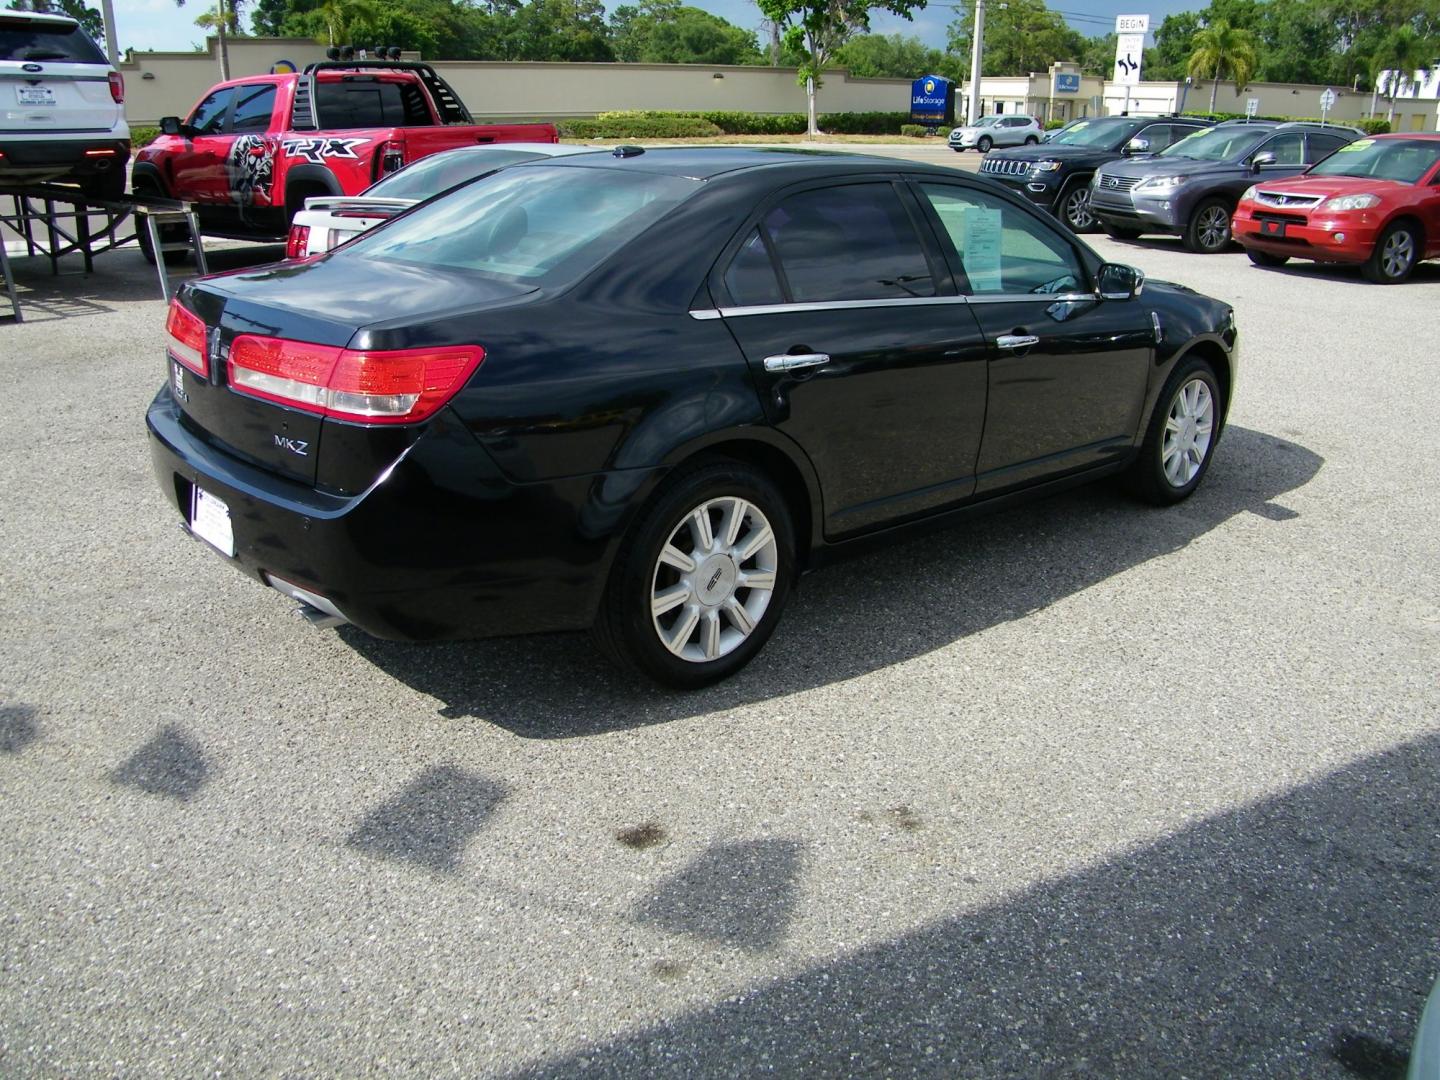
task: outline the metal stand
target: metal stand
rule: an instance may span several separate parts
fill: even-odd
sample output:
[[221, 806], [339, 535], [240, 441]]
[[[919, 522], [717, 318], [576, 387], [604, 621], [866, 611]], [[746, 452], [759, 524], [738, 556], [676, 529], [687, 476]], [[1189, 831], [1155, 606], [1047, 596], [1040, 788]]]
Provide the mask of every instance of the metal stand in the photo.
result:
[[[172, 293], [163, 255], [168, 251], [193, 250], [198, 271], [203, 274], [208, 272], [198, 220], [192, 204], [162, 197], [132, 196], [111, 200], [89, 198], [76, 189], [50, 184], [21, 187], [0, 186], [0, 196], [11, 199], [11, 212], [0, 209], [0, 221], [23, 239], [28, 255], [48, 258], [52, 275], [61, 275], [60, 258], [78, 253], [84, 261], [84, 273], [93, 273], [93, 258], [139, 239], [138, 229], [147, 228], [163, 297], [168, 301]], [[158, 228], [163, 225], [185, 225], [190, 237], [182, 243], [160, 244]], [[18, 320], [19, 306], [7, 257], [3, 276]], [[136, 235], [120, 237], [116, 234], [121, 224], [134, 216]], [[103, 216], [104, 222], [96, 228], [91, 218]]]
[[23, 322], [23, 318], [11, 268], [3, 240], [0, 238], [0, 277], [3, 277], [4, 282], [13, 313], [4, 318], [12, 318], [16, 323]]

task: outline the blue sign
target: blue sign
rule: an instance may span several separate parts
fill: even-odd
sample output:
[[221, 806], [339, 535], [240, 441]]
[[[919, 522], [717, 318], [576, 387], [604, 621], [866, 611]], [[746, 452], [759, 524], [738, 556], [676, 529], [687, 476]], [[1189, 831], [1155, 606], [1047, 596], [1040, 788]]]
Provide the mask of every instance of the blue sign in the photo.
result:
[[950, 80], [934, 75], [927, 75], [915, 80], [912, 84], [911, 107], [911, 122], [925, 124], [941, 124], [950, 122], [953, 118], [953, 85]]
[[1055, 93], [1068, 94], [1080, 92], [1081, 84], [1081, 75], [1072, 73], [1057, 73], [1055, 77]]

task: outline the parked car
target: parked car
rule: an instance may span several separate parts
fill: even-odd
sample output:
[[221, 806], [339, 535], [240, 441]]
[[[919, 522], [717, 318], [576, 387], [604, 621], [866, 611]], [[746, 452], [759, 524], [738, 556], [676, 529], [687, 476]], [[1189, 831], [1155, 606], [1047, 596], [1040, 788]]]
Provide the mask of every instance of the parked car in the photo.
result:
[[304, 209], [293, 217], [287, 243], [287, 257], [301, 257], [323, 253], [426, 199], [500, 168], [539, 158], [598, 151], [595, 147], [549, 143], [506, 143], [497, 145], [466, 147], [434, 154], [385, 177], [357, 197], [312, 197], [306, 200]]
[[0, 184], [17, 185], [46, 182], [76, 183], [85, 195], [99, 199], [118, 198], [124, 195], [126, 170], [131, 150], [131, 135], [123, 113], [124, 81], [97, 45], [73, 19], [61, 15], [0, 10]]
[[1409, 133], [1377, 136], [1352, 142], [1299, 176], [1285, 181], [1254, 184], [1244, 192], [1233, 218], [1234, 235], [1255, 264], [1278, 268], [1292, 258], [1360, 265], [1367, 279], [1388, 285], [1406, 280], [1420, 261], [1440, 256], [1440, 133]]
[[857, 545], [1104, 475], [1125, 473], [1140, 495], [1160, 505], [1185, 499], [1201, 481], [1217, 447], [1236, 377], [1237, 334], [1228, 305], [1104, 261], [1051, 218], [980, 178], [944, 168], [860, 156], [739, 148], [620, 149], [513, 165], [433, 200], [323, 256], [187, 281], [169, 310], [166, 380], [147, 413], [158, 486], [189, 530], [242, 572], [296, 599], [319, 622], [348, 621], [381, 638], [434, 639], [591, 628], [605, 652], [671, 686], [697, 687], [738, 671], [770, 637], [797, 574]]
[[957, 153], [973, 147], [982, 153], [986, 153], [996, 146], [1032, 145], [1038, 143], [1044, 135], [1043, 127], [1035, 117], [1023, 115], [991, 115], [979, 119], [975, 124], [953, 128], [948, 136], [948, 146]]
[[1186, 136], [1210, 126], [1211, 121], [1196, 118], [1115, 116], [1076, 120], [1054, 132], [1042, 145], [1022, 147], [1005, 153], [991, 152], [981, 164], [980, 172], [1003, 183], [1054, 214], [1077, 232], [1092, 231], [1096, 224], [1090, 210], [1090, 181], [1097, 167], [1130, 155], [1155, 153]]
[[[354, 195], [410, 162], [444, 150], [481, 143], [558, 142], [557, 130], [550, 124], [475, 124], [459, 97], [429, 64], [369, 60], [313, 62], [301, 73], [253, 76], [220, 83], [206, 94], [183, 122], [177, 117], [161, 118], [162, 135], [138, 153], [131, 183], [135, 193], [177, 197], [195, 203], [203, 231], [215, 235], [261, 240], [286, 238], [291, 220], [309, 197]], [[153, 260], [144, 232], [141, 246]]]
[[1091, 210], [1107, 235], [1130, 240], [1148, 232], [1181, 235], [1188, 250], [1202, 254], [1222, 251], [1231, 243], [1231, 216], [1241, 195], [1255, 181], [1294, 176], [1362, 135], [1357, 129], [1335, 125], [1238, 120], [1227, 121], [1182, 139], [1148, 159], [1108, 164], [1097, 172], [1092, 183]]

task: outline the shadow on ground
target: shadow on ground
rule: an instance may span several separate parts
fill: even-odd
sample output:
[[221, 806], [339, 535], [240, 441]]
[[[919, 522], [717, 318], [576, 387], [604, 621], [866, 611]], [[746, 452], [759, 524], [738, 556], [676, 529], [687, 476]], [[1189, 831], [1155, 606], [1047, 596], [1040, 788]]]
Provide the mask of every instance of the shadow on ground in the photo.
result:
[[380, 641], [348, 626], [338, 632], [362, 656], [394, 678], [443, 702], [442, 715], [454, 719], [475, 717], [532, 738], [564, 738], [597, 734], [706, 713], [830, 684], [914, 658], [1000, 623], [1024, 617], [1119, 573], [1179, 549], [1240, 514], [1256, 514], [1280, 529], [1296, 514], [1277, 500], [1310, 481], [1324, 464], [1319, 456], [1295, 443], [1246, 429], [1228, 428], [1207, 481], [1187, 503], [1164, 510], [1138, 505], [1107, 484], [1096, 485], [865, 556], [808, 576], [792, 598], [776, 635], [748, 669], [719, 686], [688, 694], [669, 693], [612, 669], [581, 634], [420, 645]]
[[0, 705], [0, 753], [17, 754], [24, 750], [39, 737], [39, 729], [35, 719], [35, 711], [33, 707], [22, 704]]
[[623, 1076], [1264, 1077], [1361, 1077], [1365, 1080], [1402, 1080], [1407, 1049], [1440, 959], [1440, 828], [1432, 811], [1440, 797], [1440, 734], [1366, 759], [1279, 797], [1203, 821], [1135, 852], [783, 980], [526, 1072], [532, 1077]]

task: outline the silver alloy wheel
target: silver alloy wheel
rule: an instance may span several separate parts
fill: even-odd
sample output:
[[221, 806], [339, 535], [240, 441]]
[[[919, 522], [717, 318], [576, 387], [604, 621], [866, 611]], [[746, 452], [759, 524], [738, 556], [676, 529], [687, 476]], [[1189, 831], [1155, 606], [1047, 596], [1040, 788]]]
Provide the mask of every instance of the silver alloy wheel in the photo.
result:
[[1204, 462], [1211, 446], [1214, 420], [1214, 401], [1209, 385], [1204, 379], [1195, 378], [1183, 384], [1172, 400], [1166, 421], [1161, 451], [1163, 470], [1167, 481], [1173, 488], [1183, 488], [1194, 479]]
[[1220, 205], [1213, 205], [1203, 209], [1197, 224], [1197, 231], [1201, 246], [1208, 251], [1220, 249], [1228, 243], [1230, 236], [1230, 214]]
[[1397, 278], [1403, 276], [1409, 269], [1414, 259], [1415, 247], [1413, 235], [1404, 227], [1394, 230], [1386, 239], [1381, 254], [1381, 265], [1386, 278]]
[[1091, 193], [1089, 187], [1082, 184], [1075, 187], [1065, 199], [1063, 211], [1065, 220], [1075, 232], [1093, 225], [1095, 219], [1089, 209]]
[[754, 632], [770, 603], [777, 579], [779, 546], [769, 521], [756, 505], [738, 497], [727, 496], [708, 500], [690, 511], [677, 525], [662, 548], [652, 576], [652, 624], [663, 645], [678, 658], [697, 663], [711, 662], [732, 652]]

